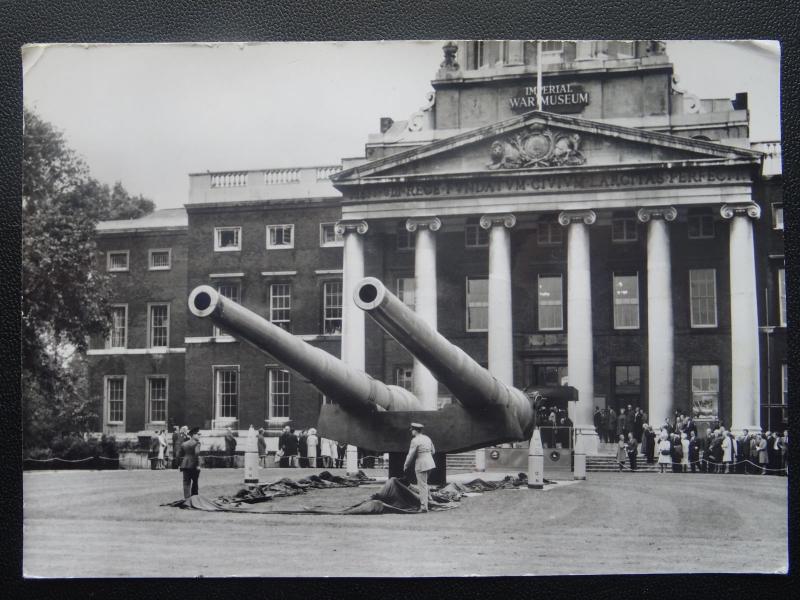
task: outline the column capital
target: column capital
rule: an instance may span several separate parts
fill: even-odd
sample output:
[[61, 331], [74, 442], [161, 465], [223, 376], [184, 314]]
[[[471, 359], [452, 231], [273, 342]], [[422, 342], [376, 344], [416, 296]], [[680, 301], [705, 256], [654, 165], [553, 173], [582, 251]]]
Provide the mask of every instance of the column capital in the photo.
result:
[[721, 206], [720, 211], [721, 216], [725, 219], [731, 219], [735, 216], [746, 216], [755, 219], [760, 218], [761, 213], [761, 209], [759, 205], [754, 203], [738, 203], [736, 204], [725, 204]]
[[416, 232], [419, 227], [424, 227], [433, 232], [438, 231], [441, 227], [441, 220], [437, 217], [411, 217], [406, 220], [405, 227], [408, 232]]
[[334, 227], [336, 233], [343, 236], [347, 233], [351, 233], [355, 232], [362, 235], [366, 234], [368, 230], [368, 223], [363, 220], [341, 220], [336, 223]]
[[660, 218], [667, 222], [674, 221], [677, 216], [677, 211], [675, 207], [671, 206], [655, 206], [653, 207], [645, 207], [639, 208], [636, 214], [639, 221], [643, 223], [647, 223], [652, 219]]
[[590, 209], [586, 210], [569, 210], [561, 212], [558, 217], [558, 222], [563, 226], [567, 226], [574, 222], [582, 221], [585, 225], [590, 225], [596, 223], [596, 214], [593, 210]]
[[488, 230], [494, 225], [501, 225], [510, 228], [514, 227], [516, 223], [516, 219], [515, 215], [509, 213], [507, 214], [490, 214], [481, 216], [479, 222], [481, 228]]

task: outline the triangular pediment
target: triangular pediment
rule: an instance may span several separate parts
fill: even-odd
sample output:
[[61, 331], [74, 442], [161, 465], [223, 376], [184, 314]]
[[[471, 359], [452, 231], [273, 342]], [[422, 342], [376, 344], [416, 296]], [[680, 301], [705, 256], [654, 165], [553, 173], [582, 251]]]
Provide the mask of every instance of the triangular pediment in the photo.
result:
[[565, 115], [533, 111], [517, 117], [440, 140], [343, 171], [332, 177], [334, 186], [348, 186], [370, 181], [399, 179], [407, 177], [460, 175], [505, 172], [514, 173], [560, 169], [627, 168], [634, 166], [693, 163], [706, 165], [721, 164], [759, 164], [761, 153], [705, 141], [585, 120]]

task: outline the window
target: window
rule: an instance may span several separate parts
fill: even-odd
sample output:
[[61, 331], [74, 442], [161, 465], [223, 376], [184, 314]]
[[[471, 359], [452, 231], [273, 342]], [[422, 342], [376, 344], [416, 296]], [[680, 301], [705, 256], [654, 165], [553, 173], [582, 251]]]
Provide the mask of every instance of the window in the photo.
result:
[[638, 238], [638, 233], [636, 220], [633, 218], [614, 218], [612, 221], [612, 241], [617, 242], [625, 242], [636, 241]]
[[480, 227], [479, 222], [470, 220], [466, 223], [465, 230], [465, 247], [470, 248], [488, 247], [489, 243], [489, 231]]
[[709, 214], [688, 214], [688, 237], [691, 239], [708, 239], [713, 238], [715, 234], [714, 227], [714, 222], [713, 215]]
[[563, 227], [556, 222], [540, 222], [537, 227], [537, 241], [539, 245], [545, 246], [562, 244], [563, 236]]
[[[226, 282], [218, 284], [217, 289], [218, 293], [223, 297], [227, 298], [237, 303], [241, 303], [240, 290], [240, 284], [237, 282]], [[214, 325], [213, 336], [216, 337], [224, 336], [231, 337]]]
[[533, 384], [539, 386], [555, 387], [568, 385], [568, 370], [566, 365], [561, 364], [559, 365], [532, 365]]
[[397, 278], [397, 295], [399, 299], [411, 309], [415, 309], [415, 278]]
[[276, 421], [285, 421], [289, 419], [290, 413], [290, 374], [288, 370], [275, 368], [268, 369], [269, 391], [269, 419]]
[[320, 223], [320, 247], [338, 247], [343, 246], [344, 241], [342, 236], [335, 231], [335, 223]]
[[238, 414], [239, 384], [239, 366], [227, 366], [225, 367], [214, 367], [215, 411], [215, 416], [216, 420], [229, 421], [237, 420]]
[[776, 203], [772, 205], [773, 229], [778, 230], [784, 230], [784, 224], [783, 203]]
[[167, 417], [167, 398], [168, 382], [167, 377], [163, 376], [147, 377], [147, 391], [148, 397], [149, 419], [149, 423], [166, 423]]
[[562, 275], [550, 276], [540, 276], [538, 278], [538, 324], [539, 330], [563, 330], [563, 312]]
[[395, 370], [395, 385], [406, 389], [413, 392], [413, 369], [410, 367], [397, 367]]
[[466, 303], [467, 307], [466, 320], [466, 331], [488, 331], [488, 279], [482, 278], [467, 278], [466, 283]]
[[109, 251], [107, 254], [107, 270], [111, 272], [129, 271], [129, 253], [128, 249], [123, 251]]
[[168, 347], [169, 341], [169, 304], [151, 304], [149, 307], [149, 348], [155, 348]]
[[635, 49], [634, 42], [629, 41], [627, 42], [616, 42], [617, 48], [617, 58], [633, 58]]
[[697, 269], [695, 270], [690, 270], [690, 293], [691, 327], [716, 327], [717, 323], [715, 277], [716, 269]]
[[127, 342], [127, 305], [112, 305], [111, 309], [112, 313], [111, 328], [109, 337], [106, 344], [107, 348], [126, 348]]
[[613, 275], [614, 313], [614, 329], [638, 329], [640, 325], [639, 322], [639, 302], [638, 275]]
[[343, 294], [341, 281], [330, 281], [323, 284], [323, 333], [326, 334], [340, 335], [342, 326], [342, 304]]
[[215, 251], [237, 251], [241, 250], [241, 227], [217, 227], [215, 230], [214, 247]]
[[171, 267], [171, 249], [151, 249], [149, 252], [149, 270], [169, 270]]
[[618, 390], [622, 388], [639, 388], [641, 380], [640, 375], [640, 365], [619, 365], [615, 367], [615, 388]]
[[779, 323], [781, 327], [787, 327], [786, 287], [785, 276], [785, 269], [778, 269], [779, 308]]
[[716, 365], [695, 365], [691, 367], [692, 407], [692, 414], [694, 419], [710, 419], [718, 416], [719, 382], [719, 367]]
[[112, 423], [119, 424], [124, 423], [126, 391], [126, 376], [105, 376], [105, 396], [107, 411], [107, 423]]
[[289, 249], [294, 248], [294, 237], [293, 235], [294, 225], [286, 224], [280, 225], [267, 225], [267, 249]]
[[542, 64], [550, 64], [560, 62], [562, 57], [564, 43], [561, 41], [542, 41]]
[[781, 365], [782, 385], [781, 404], [788, 405], [788, 366], [785, 362]]
[[405, 225], [401, 225], [397, 230], [397, 250], [410, 250], [414, 249], [415, 245], [415, 237], [413, 233], [408, 231], [405, 227]]
[[270, 321], [274, 324], [288, 331], [290, 330], [291, 316], [291, 285], [287, 283], [274, 283], [269, 286], [270, 298]]

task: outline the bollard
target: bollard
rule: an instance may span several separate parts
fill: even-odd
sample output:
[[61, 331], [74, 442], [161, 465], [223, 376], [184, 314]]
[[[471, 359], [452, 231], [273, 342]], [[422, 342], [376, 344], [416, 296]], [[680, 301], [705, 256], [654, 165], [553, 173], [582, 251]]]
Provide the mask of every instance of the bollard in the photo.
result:
[[475, 451], [475, 455], [476, 471], [481, 472], [485, 472], [486, 468], [486, 451], [483, 447]]
[[574, 447], [573, 451], [574, 463], [573, 471], [575, 480], [586, 480], [586, 455], [583, 442], [582, 435], [579, 431], [575, 436]]
[[250, 425], [245, 446], [244, 463], [244, 484], [250, 486], [257, 485], [259, 481], [258, 474], [258, 451], [255, 431], [252, 425]]
[[346, 473], [349, 475], [357, 473], [359, 469], [358, 460], [358, 447], [351, 445], [347, 445], [346, 454]]
[[539, 427], [535, 428], [529, 445], [528, 462], [528, 489], [544, 489], [543, 469], [544, 463], [543, 452]]

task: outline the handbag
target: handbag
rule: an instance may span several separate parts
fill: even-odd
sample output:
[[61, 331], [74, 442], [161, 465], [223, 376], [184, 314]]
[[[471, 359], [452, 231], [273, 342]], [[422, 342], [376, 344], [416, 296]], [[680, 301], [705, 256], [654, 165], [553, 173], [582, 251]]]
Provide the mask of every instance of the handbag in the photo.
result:
[[669, 456], [671, 451], [664, 449], [660, 451], [660, 454], [664, 456]]

